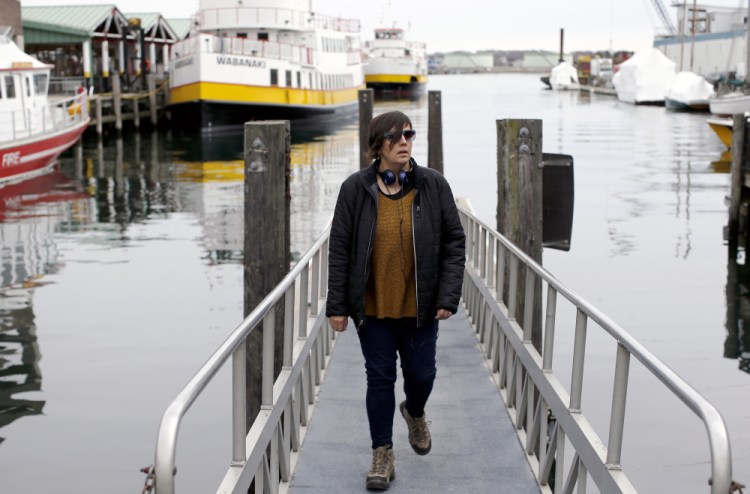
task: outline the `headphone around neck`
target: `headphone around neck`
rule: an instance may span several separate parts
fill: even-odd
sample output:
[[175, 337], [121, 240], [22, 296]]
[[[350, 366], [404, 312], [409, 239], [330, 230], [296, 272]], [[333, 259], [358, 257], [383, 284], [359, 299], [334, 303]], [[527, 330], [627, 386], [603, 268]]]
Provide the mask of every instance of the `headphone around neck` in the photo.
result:
[[[402, 168], [396, 175], [391, 169], [387, 169], [382, 172], [378, 170], [377, 172], [386, 186], [390, 186], [396, 183], [396, 179], [402, 186], [410, 183], [413, 170], [413, 164], [410, 159], [410, 168], [409, 172]], [[379, 167], [380, 163], [378, 161], [377, 166]]]

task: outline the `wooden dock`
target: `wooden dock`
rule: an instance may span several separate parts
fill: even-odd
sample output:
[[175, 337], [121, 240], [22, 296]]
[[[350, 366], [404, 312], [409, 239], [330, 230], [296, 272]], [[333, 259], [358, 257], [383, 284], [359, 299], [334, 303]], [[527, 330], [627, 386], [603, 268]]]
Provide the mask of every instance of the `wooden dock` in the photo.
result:
[[132, 122], [136, 130], [140, 129], [142, 119], [147, 119], [153, 129], [159, 121], [159, 113], [163, 112], [169, 100], [169, 90], [168, 81], [157, 82], [151, 74], [147, 79], [147, 90], [133, 93], [122, 93], [119, 77], [112, 77], [112, 91], [107, 93], [95, 94], [90, 98], [92, 117], [89, 125], [96, 128], [97, 135], [102, 136], [104, 132], [104, 126], [114, 124], [114, 128], [119, 132], [123, 130], [123, 122]]

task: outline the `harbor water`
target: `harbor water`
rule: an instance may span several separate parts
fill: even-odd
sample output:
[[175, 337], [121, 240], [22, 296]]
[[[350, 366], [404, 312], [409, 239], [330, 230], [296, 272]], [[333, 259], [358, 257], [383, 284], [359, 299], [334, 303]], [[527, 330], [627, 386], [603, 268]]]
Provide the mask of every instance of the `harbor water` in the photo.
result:
[[[91, 140], [65, 154], [56, 173], [0, 190], [0, 492], [55, 493], [139, 493], [145, 476], [138, 469], [152, 463], [158, 424], [167, 405], [242, 318], [243, 167], [241, 134], [194, 137], [163, 133]], [[571, 154], [575, 161], [575, 208], [570, 252], [544, 250], [543, 264], [564, 284], [604, 312], [717, 406], [726, 421], [732, 443], [734, 478], [750, 485], [750, 333], [750, 283], [743, 253], [731, 253], [722, 235], [728, 216], [725, 198], [729, 193], [729, 157], [701, 114], [671, 113], [660, 107], [637, 107], [600, 94], [544, 91], [538, 75], [510, 74], [432, 75], [427, 88], [442, 91], [445, 172], [455, 196], [468, 198], [480, 219], [494, 226], [497, 199], [496, 120], [506, 118], [542, 119], [544, 152]], [[638, 363], [632, 362], [622, 464], [638, 492], [707, 493], [710, 455], [703, 424]], [[297, 257], [320, 235], [332, 212], [341, 181], [359, 167], [357, 121], [351, 118], [315, 132], [292, 129], [292, 252]], [[178, 440], [178, 493], [214, 492], [231, 457], [229, 375], [227, 368], [188, 412]], [[590, 327], [582, 408], [601, 438], [606, 441], [616, 344]], [[418, 132], [413, 157], [426, 165], [427, 143], [427, 97], [417, 101], [376, 102], [374, 114], [397, 108], [410, 115]], [[573, 335], [558, 330], [559, 345], [566, 347]], [[570, 370], [559, 364], [560, 380], [569, 385]]]

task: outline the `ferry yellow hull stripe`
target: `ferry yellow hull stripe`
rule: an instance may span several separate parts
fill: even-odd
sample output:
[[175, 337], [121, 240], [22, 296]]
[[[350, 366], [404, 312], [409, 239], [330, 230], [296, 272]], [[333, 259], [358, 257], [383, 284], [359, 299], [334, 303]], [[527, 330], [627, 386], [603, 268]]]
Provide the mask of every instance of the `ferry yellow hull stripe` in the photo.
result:
[[358, 89], [363, 89], [364, 85], [360, 87], [336, 90], [317, 90], [277, 87], [268, 87], [227, 84], [207, 82], [199, 82], [171, 89], [170, 98], [171, 104], [176, 104], [200, 101], [208, 101], [218, 103], [269, 105], [300, 106], [334, 106], [354, 102], [358, 99]]
[[[408, 84], [414, 82], [422, 84], [423, 83], [427, 83], [427, 76], [423, 75], [414, 76], [397, 74], [369, 74], [365, 76], [365, 83], [393, 83]], [[417, 81], [412, 81], [412, 77], [416, 77]]]

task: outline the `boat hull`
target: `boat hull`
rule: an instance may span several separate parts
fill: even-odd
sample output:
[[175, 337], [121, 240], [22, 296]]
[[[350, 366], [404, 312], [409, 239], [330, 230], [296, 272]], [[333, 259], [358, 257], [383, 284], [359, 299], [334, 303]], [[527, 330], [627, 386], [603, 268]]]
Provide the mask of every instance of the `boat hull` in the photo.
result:
[[709, 99], [709, 105], [711, 113], [715, 115], [721, 115], [725, 116], [748, 112], [750, 111], [750, 95], [737, 95], [730, 94]]
[[173, 126], [180, 129], [191, 131], [198, 130], [203, 133], [218, 132], [233, 132], [238, 130], [247, 122], [269, 120], [288, 120], [293, 121], [295, 128], [334, 126], [348, 116], [356, 114], [358, 107], [356, 102], [335, 106], [319, 107], [228, 103], [199, 101], [170, 105], [170, 116]]
[[392, 78], [369, 76], [365, 77], [367, 88], [373, 89], [377, 97], [390, 97], [388, 96], [409, 98], [412, 97], [418, 97], [422, 95], [426, 92], [427, 82], [426, 76], [405, 76], [398, 78]]
[[709, 112], [709, 105], [708, 101], [699, 101], [685, 102], [670, 98], [665, 98], [665, 107], [669, 110], [675, 111], [690, 112]]
[[77, 141], [88, 126], [88, 118], [75, 125], [56, 133], [49, 133], [28, 138], [0, 144], [0, 186], [24, 180], [48, 172], [59, 155], [70, 147]]
[[730, 118], [708, 118], [707, 122], [709, 126], [716, 134], [722, 143], [729, 148], [731, 148], [731, 144], [733, 131], [733, 120]]

